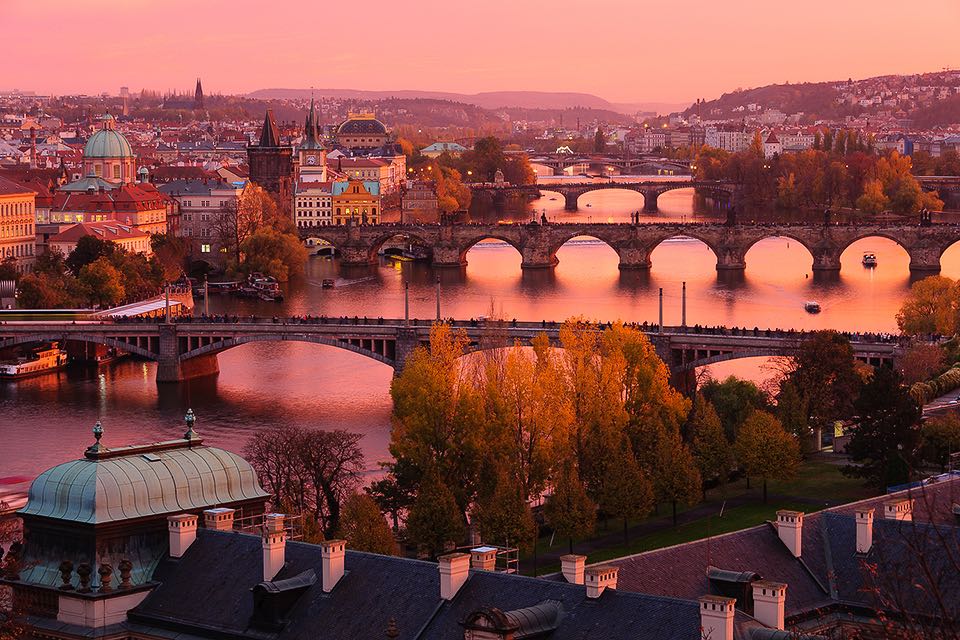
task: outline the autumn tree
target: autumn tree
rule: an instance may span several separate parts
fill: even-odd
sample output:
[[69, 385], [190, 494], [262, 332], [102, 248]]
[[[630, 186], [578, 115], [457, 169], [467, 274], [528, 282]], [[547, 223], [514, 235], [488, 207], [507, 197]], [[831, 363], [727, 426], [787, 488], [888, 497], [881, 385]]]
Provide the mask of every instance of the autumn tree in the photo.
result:
[[528, 502], [523, 498], [521, 485], [513, 479], [506, 470], [500, 470], [495, 476], [492, 488], [478, 499], [475, 510], [475, 518], [483, 540], [502, 546], [515, 546], [525, 551], [531, 549], [536, 537], [536, 524]]
[[899, 328], [905, 335], [929, 335], [933, 334], [954, 335], [957, 331], [957, 322], [960, 311], [960, 287], [956, 281], [942, 276], [931, 276], [914, 283], [906, 300], [902, 305], [896, 317]]
[[83, 267], [94, 262], [101, 257], [110, 257], [119, 247], [112, 241], [102, 239], [94, 235], [84, 235], [79, 238], [74, 248], [66, 258], [65, 262], [66, 266], [74, 275], [79, 276]]
[[407, 537], [426, 551], [430, 557], [435, 557], [445, 551], [449, 545], [459, 543], [465, 535], [465, 525], [462, 512], [452, 491], [439, 475], [431, 470], [424, 477], [420, 484], [418, 493], [408, 515], [406, 531]]
[[153, 257], [160, 267], [165, 281], [173, 281], [177, 279], [183, 274], [189, 247], [188, 240], [168, 233], [151, 235], [150, 241]]
[[939, 345], [916, 342], [907, 347], [896, 361], [897, 369], [901, 375], [905, 384], [910, 385], [917, 382], [921, 382], [931, 379], [943, 371], [946, 366], [944, 350]]
[[680, 435], [679, 430], [661, 427], [657, 440], [651, 476], [653, 480], [655, 496], [658, 502], [667, 502], [671, 504], [673, 525], [677, 526], [677, 505], [694, 505], [702, 493], [702, 479], [692, 454]]
[[340, 528], [341, 505], [357, 486], [364, 467], [363, 453], [359, 443], [362, 436], [341, 430], [330, 431], [310, 430], [289, 426], [283, 426], [270, 431], [256, 433], [244, 448], [243, 454], [256, 471], [262, 485], [272, 494], [275, 506], [310, 516], [321, 525], [325, 536], [330, 536]]
[[[477, 378], [472, 370], [461, 362], [467, 343], [466, 335], [444, 324], [437, 324], [431, 330], [429, 349], [418, 347], [407, 357], [403, 371], [392, 381], [391, 392], [394, 406], [391, 418], [392, 426], [390, 451], [399, 465], [405, 469], [405, 476], [396, 478], [415, 485], [428, 470], [433, 470], [441, 483], [453, 490], [461, 514], [465, 516], [476, 494], [477, 481], [484, 450], [485, 417], [482, 396], [477, 387]], [[407, 487], [415, 493], [416, 487]]]
[[882, 182], [876, 178], [865, 182], [862, 193], [856, 201], [856, 206], [860, 211], [870, 214], [877, 214], [881, 213], [887, 209], [890, 203], [889, 199], [884, 192]]
[[632, 452], [628, 438], [624, 435], [619, 447], [614, 450], [612, 458], [608, 462], [609, 471], [602, 484], [599, 499], [599, 506], [604, 515], [622, 519], [625, 544], [629, 543], [628, 520], [646, 516], [652, 510], [654, 502], [654, 493], [652, 483], [640, 467]]
[[927, 420], [922, 426], [921, 432], [922, 440], [922, 456], [925, 461], [939, 467], [942, 472], [946, 470], [952, 455], [960, 453], [960, 418], [954, 412]]
[[575, 466], [569, 461], [559, 473], [553, 485], [553, 491], [546, 501], [544, 511], [547, 522], [557, 534], [568, 539], [569, 552], [573, 554], [573, 539], [588, 536], [594, 531], [596, 520], [596, 505], [588, 496], [578, 476]]
[[391, 530], [377, 504], [370, 496], [364, 493], [353, 493], [344, 500], [339, 529], [336, 536], [347, 541], [349, 548], [358, 551], [362, 551], [384, 555], [397, 555], [398, 546]]
[[738, 433], [734, 446], [738, 463], [749, 477], [760, 477], [763, 482], [763, 502], [767, 503], [767, 480], [772, 479], [789, 479], [795, 475], [800, 463], [800, 449], [797, 440], [785, 431], [779, 421], [772, 414], [762, 411], [754, 411], [746, 420]]
[[735, 437], [740, 426], [754, 410], [769, 410], [770, 404], [767, 396], [754, 382], [731, 376], [722, 381], [710, 380], [702, 386], [701, 392], [706, 400], [712, 405], [720, 420], [727, 438], [732, 441]]
[[855, 403], [858, 419], [852, 427], [850, 439], [846, 447], [846, 452], [854, 464], [844, 468], [844, 474], [864, 478], [876, 487], [887, 487], [910, 481], [916, 469], [920, 451], [921, 433], [919, 426], [922, 410], [903, 385], [899, 374], [890, 367], [880, 367], [863, 387]]
[[718, 415], [711, 403], [701, 396], [697, 398], [687, 426], [691, 450], [696, 464], [701, 476], [704, 496], [706, 495], [706, 485], [715, 480], [722, 490], [727, 481], [734, 464], [732, 447], [726, 436]]
[[107, 307], [114, 306], [124, 298], [125, 292], [120, 272], [114, 266], [106, 256], [101, 256], [92, 262], [85, 265], [80, 269], [78, 280], [86, 293], [87, 298], [91, 304]]
[[800, 395], [795, 385], [789, 381], [782, 381], [777, 397], [776, 416], [785, 430], [796, 437], [801, 444], [802, 449], [812, 443], [809, 437], [810, 431], [808, 420], [808, 413], [806, 401]]
[[289, 280], [291, 276], [302, 274], [308, 253], [300, 241], [295, 235], [280, 232], [270, 227], [263, 227], [254, 232], [241, 243], [240, 248], [242, 258], [240, 269], [245, 273], [257, 272], [272, 276], [283, 283]]
[[782, 381], [793, 385], [807, 411], [807, 425], [818, 432], [837, 421], [851, 417], [853, 410], [853, 402], [859, 392], [862, 381], [857, 371], [852, 347], [846, 337], [834, 331], [818, 331], [803, 340], [791, 361], [790, 367]]

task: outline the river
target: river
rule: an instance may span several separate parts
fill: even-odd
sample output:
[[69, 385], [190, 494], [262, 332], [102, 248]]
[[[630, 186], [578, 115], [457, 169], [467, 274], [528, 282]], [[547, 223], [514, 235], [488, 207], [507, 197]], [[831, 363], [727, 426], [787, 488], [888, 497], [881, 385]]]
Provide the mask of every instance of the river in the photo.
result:
[[[658, 289], [664, 288], [665, 323], [680, 324], [682, 282], [687, 282], [687, 323], [692, 324], [873, 331], [896, 331], [895, 314], [911, 284], [907, 253], [892, 241], [872, 237], [855, 243], [843, 254], [841, 274], [825, 279], [812, 277], [810, 254], [796, 242], [776, 237], [756, 244], [746, 256], [747, 272], [738, 276], [716, 272], [713, 252], [695, 240], [676, 239], [664, 243], [653, 252], [650, 272], [619, 272], [616, 252], [596, 240], [574, 239], [560, 250], [554, 270], [521, 272], [519, 253], [501, 242], [482, 242], [471, 250], [464, 271], [434, 270], [422, 263], [385, 261], [369, 269], [341, 270], [337, 262], [311, 256], [304, 280], [290, 285], [283, 305], [212, 295], [210, 313], [402, 316], [404, 282], [410, 282], [411, 316], [430, 319], [435, 313], [435, 277], [440, 274], [442, 315], [466, 318], [495, 314], [507, 319], [560, 320], [576, 315], [599, 320], [656, 321]], [[183, 412], [191, 406], [198, 416], [196, 429], [207, 443], [239, 452], [252, 433], [287, 424], [326, 429], [340, 428], [364, 434], [363, 445], [371, 471], [388, 456], [391, 369], [382, 364], [334, 347], [296, 343], [251, 343], [220, 354], [220, 376], [173, 386], [156, 386], [153, 363], [125, 360], [97, 369], [72, 369], [14, 383], [0, 383], [0, 492], [24, 492], [30, 479], [45, 468], [80, 455], [93, 440], [90, 428], [101, 418], [106, 446], [175, 438], [183, 434]], [[627, 222], [631, 212], [643, 208], [641, 195], [622, 191], [596, 191], [581, 196], [579, 213], [563, 212], [563, 199], [548, 193], [532, 206], [554, 220]], [[659, 197], [660, 214], [642, 220], [711, 219], [709, 214], [694, 214], [691, 191], [671, 191]], [[711, 367], [714, 377], [731, 373], [762, 381], [773, 373], [754, 358]], [[943, 255], [943, 275], [960, 278], [960, 244]], [[868, 270], [859, 263], [864, 251], [876, 252], [880, 265]], [[804, 312], [803, 302], [817, 299], [824, 310], [816, 316]], [[322, 289], [323, 278], [336, 278], [336, 288]]]

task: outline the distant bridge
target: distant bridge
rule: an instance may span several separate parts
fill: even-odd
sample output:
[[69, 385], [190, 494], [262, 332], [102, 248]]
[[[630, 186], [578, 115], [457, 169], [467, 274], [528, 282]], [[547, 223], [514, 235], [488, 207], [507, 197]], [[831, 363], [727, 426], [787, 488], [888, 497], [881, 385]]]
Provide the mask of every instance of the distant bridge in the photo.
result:
[[[187, 322], [9, 322], [0, 324], [0, 349], [51, 341], [74, 341], [106, 345], [158, 363], [157, 382], [176, 382], [219, 372], [217, 354], [234, 347], [253, 342], [305, 342], [346, 349], [400, 370], [416, 346], [428, 345], [432, 321], [370, 318], [291, 319], [247, 318], [233, 322], [213, 322], [195, 318]], [[661, 358], [667, 363], [677, 384], [688, 388], [695, 368], [732, 359], [762, 356], [788, 356], [797, 349], [806, 333], [777, 330], [706, 330], [690, 327], [654, 327], [642, 325]], [[559, 344], [560, 322], [504, 322], [454, 321], [453, 326], [464, 330], [470, 341], [469, 350], [474, 351], [509, 346], [517, 342], [528, 346], [538, 334], [546, 334], [554, 344]], [[892, 362], [898, 351], [898, 343], [870, 336], [852, 336], [851, 342], [857, 358], [874, 365]]]
[[540, 182], [528, 185], [514, 185], [507, 183], [466, 183], [474, 194], [488, 194], [496, 200], [509, 195], [525, 195], [538, 198], [543, 191], [553, 192], [563, 195], [566, 211], [578, 211], [578, 197], [591, 191], [614, 189], [634, 191], [643, 195], [644, 201], [643, 212], [656, 213], [658, 197], [668, 191], [691, 188], [701, 191], [720, 195], [732, 203], [738, 187], [733, 183], [724, 181], [692, 180], [656, 180], [622, 181], [607, 180], [603, 181], [577, 182]]
[[678, 237], [688, 237], [704, 242], [717, 257], [716, 269], [721, 270], [742, 270], [746, 268], [746, 254], [753, 245], [766, 238], [779, 237], [789, 238], [806, 248], [813, 257], [812, 269], [816, 272], [839, 271], [841, 255], [852, 243], [864, 238], [879, 237], [891, 240], [902, 246], [910, 257], [910, 269], [917, 272], [936, 273], [940, 271], [940, 257], [951, 245], [960, 240], [960, 225], [950, 224], [917, 225], [901, 223], [879, 224], [743, 224], [731, 225], [716, 223], [694, 224], [666, 223], [633, 224], [569, 223], [526, 224], [413, 224], [307, 227], [299, 229], [301, 238], [325, 241], [338, 252], [344, 265], [367, 265], [376, 263], [379, 251], [387, 242], [398, 238], [428, 248], [432, 253], [432, 263], [438, 267], [460, 267], [466, 264], [468, 250], [484, 239], [498, 239], [513, 247], [522, 255], [522, 268], [548, 268], [557, 264], [557, 251], [570, 239], [582, 236], [595, 238], [609, 245], [618, 254], [620, 269], [650, 269], [652, 252], [665, 240]]
[[692, 172], [691, 161], [666, 158], [653, 154], [574, 154], [554, 153], [552, 154], [537, 154], [530, 158], [531, 163], [548, 167], [557, 175], [565, 173], [570, 169], [584, 168], [601, 173], [656, 174], [684, 175]]

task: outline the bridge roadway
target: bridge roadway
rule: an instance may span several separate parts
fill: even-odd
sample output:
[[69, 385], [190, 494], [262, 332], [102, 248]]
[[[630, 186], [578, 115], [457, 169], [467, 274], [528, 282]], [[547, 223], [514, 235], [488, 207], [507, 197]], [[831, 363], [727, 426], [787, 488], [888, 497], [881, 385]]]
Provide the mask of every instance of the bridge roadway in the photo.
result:
[[[247, 317], [215, 322], [200, 318], [190, 318], [173, 323], [124, 321], [32, 322], [0, 322], [0, 349], [31, 343], [54, 341], [74, 341], [106, 345], [158, 363], [157, 382], [177, 382], [218, 372], [217, 353], [246, 343], [292, 341], [320, 344], [348, 350], [384, 363], [399, 371], [410, 353], [419, 345], [428, 345], [433, 320], [416, 320], [357, 318], [259, 318]], [[794, 353], [806, 333], [779, 330], [707, 329], [692, 327], [659, 327], [635, 325], [646, 333], [673, 374], [675, 385], [689, 389], [695, 368], [732, 359], [761, 356], [784, 356]], [[455, 320], [452, 325], [465, 331], [472, 351], [503, 347], [517, 342], [528, 345], [535, 336], [544, 332], [555, 344], [559, 343], [560, 322], [492, 322]], [[898, 353], [898, 341], [889, 337], [855, 334], [850, 336], [856, 358], [874, 365], [891, 362]]]
[[960, 239], [960, 224], [934, 224], [927, 226], [899, 223], [841, 224], [742, 224], [730, 225], [718, 223], [687, 224], [673, 223], [618, 224], [584, 223], [521, 224], [401, 224], [307, 227], [299, 229], [301, 238], [326, 241], [339, 253], [343, 266], [375, 265], [380, 250], [386, 242], [399, 238], [430, 249], [434, 267], [461, 267], [467, 264], [467, 252], [477, 243], [486, 239], [498, 239], [514, 247], [522, 255], [521, 268], [549, 268], [557, 264], [557, 251], [570, 239], [581, 236], [593, 237], [609, 245], [619, 255], [619, 269], [650, 269], [651, 255], [659, 244], [670, 238], [688, 237], [703, 241], [717, 257], [717, 270], [745, 270], [746, 254], [755, 243], [770, 237], [786, 237], [805, 247], [813, 257], [812, 269], [816, 272], [840, 271], [843, 251], [857, 240], [870, 237], [887, 238], [901, 245], [910, 256], [910, 270], [935, 274], [940, 271], [940, 257], [949, 247]]
[[542, 191], [554, 192], [563, 195], [566, 211], [578, 211], [578, 198], [585, 193], [600, 190], [618, 189], [634, 191], [643, 195], [644, 201], [643, 212], [656, 213], [658, 209], [658, 197], [667, 191], [690, 188], [723, 196], [733, 202], [738, 188], [734, 183], [723, 181], [685, 179], [681, 180], [594, 181], [586, 182], [542, 182], [526, 185], [514, 185], [507, 183], [467, 183], [473, 194], [483, 193], [491, 195], [495, 205], [508, 195], [526, 195], [532, 197], [540, 197]]

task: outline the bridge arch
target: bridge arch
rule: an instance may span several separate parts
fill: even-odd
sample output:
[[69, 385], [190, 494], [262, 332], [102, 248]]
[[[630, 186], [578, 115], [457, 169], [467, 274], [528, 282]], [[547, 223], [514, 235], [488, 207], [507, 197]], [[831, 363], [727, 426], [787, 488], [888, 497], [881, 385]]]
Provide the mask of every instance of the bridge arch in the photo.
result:
[[402, 239], [421, 246], [429, 248], [433, 247], [434, 242], [417, 233], [413, 233], [406, 231], [388, 231], [372, 240], [369, 247], [369, 260], [372, 262], [376, 260], [379, 253], [384, 244], [393, 239]]
[[74, 342], [83, 342], [101, 345], [114, 348], [150, 360], [158, 360], [158, 354], [148, 349], [117, 339], [96, 334], [71, 334], [67, 337], [62, 334], [47, 333], [25, 336], [15, 336], [0, 340], [0, 349], [10, 348], [18, 345], [58, 341], [62, 343], [67, 340]]
[[698, 233], [696, 229], [690, 228], [663, 235], [658, 237], [646, 247], [647, 256], [652, 256], [653, 252], [662, 246], [666, 241], [676, 239], [682, 240], [687, 239], [696, 240], [710, 249], [718, 263], [723, 255], [721, 248], [717, 245], [714, 239], [704, 234]]
[[[938, 247], [929, 257], [922, 254], [931, 253], [923, 248], [910, 247], [904, 244], [902, 238], [898, 238], [893, 234], [888, 232], [871, 230], [866, 232], [854, 234], [836, 248], [836, 260], [838, 270], [844, 255], [856, 244], [869, 239], [880, 239], [891, 242], [899, 248], [901, 254], [906, 257], [909, 262], [909, 268], [913, 269], [921, 264], [914, 265], [915, 259], [919, 259], [921, 263], [933, 261], [936, 270], [939, 270], [939, 263], [940, 253]], [[866, 250], [870, 248], [863, 244], [860, 248]]]
[[478, 234], [477, 236], [471, 237], [460, 243], [458, 247], [459, 257], [461, 264], [466, 264], [466, 257], [468, 252], [478, 244], [486, 240], [494, 240], [506, 243], [514, 249], [522, 259], [524, 253], [522, 245], [516, 240], [510, 237], [506, 234], [491, 233], [487, 234]]
[[764, 358], [783, 357], [785, 354], [783, 349], [760, 348], [751, 350], [734, 351], [687, 362], [679, 366], [676, 370], [682, 372], [691, 371], [702, 367], [738, 359], [755, 358], [760, 357]]
[[[179, 357], [181, 362], [203, 356], [216, 355], [229, 349], [249, 343], [264, 342], [302, 342], [334, 347], [350, 351], [388, 365], [392, 367], [396, 367], [396, 341], [392, 339], [369, 338], [370, 348], [365, 348], [363, 344], [364, 340], [340, 340], [318, 335], [290, 334], [256, 334], [227, 338], [181, 353]], [[360, 341], [360, 346], [354, 343]], [[377, 350], [377, 346], [383, 347]]]
[[640, 208], [646, 209], [648, 206], [648, 194], [645, 189], [616, 183], [601, 183], [603, 182], [592, 185], [569, 190], [564, 192], [565, 202], [567, 210], [577, 210], [579, 207], [579, 201], [580, 197], [588, 193], [599, 191], [628, 191], [639, 195], [642, 200], [642, 204]]
[[562, 236], [550, 246], [549, 253], [550, 260], [555, 263], [558, 262], [557, 253], [568, 243], [572, 240], [579, 238], [584, 238], [596, 240], [612, 250], [617, 256], [618, 260], [622, 259], [621, 251], [618, 245], [609, 238], [603, 237], [603, 234], [591, 233], [582, 233], [570, 232]]

